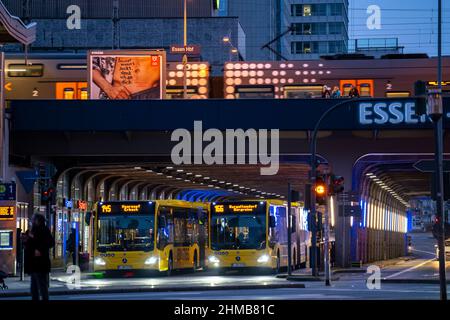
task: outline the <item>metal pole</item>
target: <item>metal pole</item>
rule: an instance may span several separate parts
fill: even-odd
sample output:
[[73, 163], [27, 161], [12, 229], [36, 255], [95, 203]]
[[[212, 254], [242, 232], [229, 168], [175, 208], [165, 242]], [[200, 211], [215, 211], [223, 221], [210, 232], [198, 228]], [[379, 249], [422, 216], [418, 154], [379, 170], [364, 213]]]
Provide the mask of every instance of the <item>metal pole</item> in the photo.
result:
[[[330, 224], [329, 217], [329, 211], [330, 201], [331, 199], [328, 195], [326, 198], [325, 216], [324, 237], [325, 238], [324, 249], [325, 279], [325, 283], [326, 287], [331, 285], [330, 274], [330, 256], [329, 237], [330, 229], [329, 222]], [[327, 177], [328, 181], [329, 177]]]
[[[440, 288], [440, 296], [441, 300], [447, 300], [446, 268], [445, 249], [445, 227], [443, 189], [444, 191], [443, 170], [443, 119], [442, 114], [434, 119], [435, 127], [435, 134], [436, 152], [435, 156], [436, 166], [436, 205], [437, 215], [440, 219], [441, 235], [438, 239], [439, 255], [439, 266]], [[442, 0], [438, 0], [438, 87], [441, 93], [442, 91]]]
[[311, 217], [310, 221], [311, 225], [311, 267], [313, 276], [317, 276], [317, 260], [316, 256], [317, 244], [316, 211], [316, 200], [315, 193], [314, 189], [316, 184], [316, 177], [317, 171], [316, 164], [316, 147], [317, 135], [321, 124], [324, 119], [332, 112], [338, 108], [347, 104], [351, 103], [371, 101], [370, 98], [361, 98], [355, 99], [345, 100], [340, 102], [334, 105], [323, 113], [317, 122], [314, 128], [310, 142], [310, 155], [311, 153], [310, 164], [311, 170], [310, 179], [312, 187], [311, 198]]
[[184, 72], [183, 81], [183, 98], [186, 99], [188, 98], [187, 93], [187, 64], [188, 60], [187, 53], [187, 0], [184, 0], [184, 45], [183, 66], [183, 74]]
[[317, 225], [316, 218], [317, 220], [316, 207], [316, 193], [315, 195], [316, 176], [317, 172], [316, 167], [316, 137], [313, 132], [313, 137], [311, 143], [311, 174], [310, 178], [312, 191], [311, 192], [311, 208], [310, 212], [311, 234], [311, 258], [310, 265], [313, 277], [318, 275], [317, 264]]
[[292, 274], [291, 261], [292, 257], [291, 251], [292, 243], [291, 234], [292, 236], [291, 228], [292, 230], [291, 221], [291, 203], [292, 199], [291, 194], [291, 185], [292, 184], [288, 183], [288, 206], [287, 210], [288, 210], [287, 214], [288, 224], [287, 222], [288, 236], [287, 238], [288, 242], [288, 274], [289, 276]]

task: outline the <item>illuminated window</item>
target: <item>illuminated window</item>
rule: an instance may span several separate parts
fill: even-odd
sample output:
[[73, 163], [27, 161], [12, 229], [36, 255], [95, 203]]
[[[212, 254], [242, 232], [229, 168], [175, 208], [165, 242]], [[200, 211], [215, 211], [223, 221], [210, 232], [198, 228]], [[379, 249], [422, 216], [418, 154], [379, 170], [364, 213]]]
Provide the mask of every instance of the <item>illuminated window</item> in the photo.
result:
[[26, 64], [10, 64], [7, 69], [7, 73], [8, 77], [42, 77], [44, 72], [44, 65], [42, 64], [24, 65]]
[[388, 91], [390, 92], [386, 92], [386, 97], [389, 98], [406, 98], [411, 96], [411, 93], [408, 91], [399, 91], [395, 92], [393, 91]]
[[310, 5], [303, 5], [303, 16], [311, 16], [312, 14], [312, 6]]

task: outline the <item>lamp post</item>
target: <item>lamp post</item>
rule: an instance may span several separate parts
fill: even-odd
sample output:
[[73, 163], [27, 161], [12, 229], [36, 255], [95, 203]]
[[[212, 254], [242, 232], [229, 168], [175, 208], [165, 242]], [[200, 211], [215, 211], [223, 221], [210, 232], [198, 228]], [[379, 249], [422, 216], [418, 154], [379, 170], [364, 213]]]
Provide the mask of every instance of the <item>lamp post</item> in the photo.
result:
[[439, 252], [439, 267], [440, 289], [440, 296], [441, 300], [447, 300], [446, 268], [445, 245], [445, 230], [444, 197], [443, 159], [443, 113], [442, 90], [442, 0], [438, 0], [438, 68], [437, 72], [438, 76], [438, 90], [429, 90], [427, 105], [427, 113], [433, 121], [435, 128], [435, 170], [436, 210], [436, 215], [438, 218], [439, 237], [437, 237]]
[[183, 66], [183, 98], [186, 99], [188, 98], [187, 91], [187, 65], [188, 61], [187, 52], [187, 0], [184, 0], [184, 49], [183, 62], [182, 60]]
[[354, 104], [364, 102], [369, 102], [373, 100], [370, 98], [359, 98], [355, 99], [351, 99], [342, 101], [334, 105], [323, 113], [315, 125], [311, 136], [310, 145], [310, 156], [311, 154], [310, 163], [311, 170], [310, 173], [310, 184], [313, 189], [310, 193], [310, 200], [311, 208], [310, 212], [311, 232], [311, 260], [310, 260], [312, 275], [314, 276], [318, 276], [317, 261], [317, 225], [316, 218], [317, 220], [316, 207], [316, 195], [314, 190], [316, 186], [317, 164], [317, 157], [316, 153], [317, 143], [317, 137], [320, 126], [325, 118], [327, 118], [332, 112], [341, 107], [346, 106], [350, 104]]

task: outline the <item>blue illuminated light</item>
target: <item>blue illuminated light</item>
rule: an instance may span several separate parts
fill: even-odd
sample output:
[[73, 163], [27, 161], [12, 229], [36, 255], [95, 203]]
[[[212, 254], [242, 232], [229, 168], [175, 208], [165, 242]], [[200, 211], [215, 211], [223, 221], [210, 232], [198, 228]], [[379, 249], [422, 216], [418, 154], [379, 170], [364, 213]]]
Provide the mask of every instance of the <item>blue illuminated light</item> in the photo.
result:
[[365, 201], [361, 200], [360, 203], [361, 208], [363, 212], [363, 218], [362, 225], [364, 228], [367, 227], [366, 221], [367, 217], [367, 203]]

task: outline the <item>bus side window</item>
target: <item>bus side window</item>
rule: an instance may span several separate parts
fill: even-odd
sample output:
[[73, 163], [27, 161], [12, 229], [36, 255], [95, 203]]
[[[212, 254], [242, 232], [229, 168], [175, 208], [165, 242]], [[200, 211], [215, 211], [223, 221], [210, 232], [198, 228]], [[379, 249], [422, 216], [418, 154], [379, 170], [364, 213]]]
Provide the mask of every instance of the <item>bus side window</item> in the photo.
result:
[[157, 246], [159, 250], [163, 250], [171, 241], [171, 233], [173, 239], [173, 232], [171, 232], [170, 228], [174, 226], [172, 221], [172, 226], [169, 220], [170, 210], [169, 208], [161, 207], [159, 208], [158, 221]]
[[277, 227], [276, 223], [275, 212], [275, 208], [274, 206], [270, 206], [269, 209], [269, 246], [273, 248], [277, 241], [277, 237], [276, 228]]

